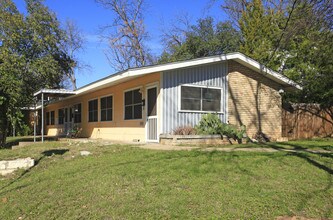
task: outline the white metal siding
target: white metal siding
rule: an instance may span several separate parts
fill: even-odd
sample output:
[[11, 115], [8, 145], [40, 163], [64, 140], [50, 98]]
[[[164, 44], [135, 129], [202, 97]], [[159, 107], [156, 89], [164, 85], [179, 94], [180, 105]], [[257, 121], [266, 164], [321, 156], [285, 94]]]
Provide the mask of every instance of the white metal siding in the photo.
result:
[[163, 110], [162, 118], [163, 122], [162, 133], [171, 133], [176, 127], [189, 125], [193, 126], [197, 124], [205, 113], [179, 112], [179, 105], [178, 107], [179, 99], [179, 86], [185, 84], [191, 84], [205, 86], [218, 87], [222, 89], [221, 99], [222, 107], [222, 112], [225, 114], [218, 114], [223, 123], [227, 121], [227, 84], [227, 62], [219, 62], [219, 63], [183, 69], [179, 69], [170, 71], [163, 72], [163, 84], [162, 88]]

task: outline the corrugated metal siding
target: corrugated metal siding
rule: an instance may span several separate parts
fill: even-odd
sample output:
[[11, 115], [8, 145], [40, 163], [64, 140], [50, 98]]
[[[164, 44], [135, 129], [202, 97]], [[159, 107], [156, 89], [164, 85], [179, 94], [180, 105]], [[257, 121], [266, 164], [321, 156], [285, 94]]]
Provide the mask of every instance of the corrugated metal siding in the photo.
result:
[[205, 86], [220, 87], [222, 90], [221, 102], [222, 104], [222, 112], [225, 114], [219, 114], [220, 119], [224, 122], [228, 121], [227, 120], [227, 83], [227, 62], [220, 62], [220, 63], [195, 67], [191, 68], [181, 69], [171, 71], [167, 71], [163, 73], [163, 83], [162, 87], [163, 91], [163, 112], [162, 116], [163, 124], [162, 133], [170, 133], [176, 128], [180, 126], [190, 125], [193, 126], [197, 124], [200, 120], [201, 116], [206, 113], [178, 112], [179, 94], [179, 86], [183, 84], [191, 84]]

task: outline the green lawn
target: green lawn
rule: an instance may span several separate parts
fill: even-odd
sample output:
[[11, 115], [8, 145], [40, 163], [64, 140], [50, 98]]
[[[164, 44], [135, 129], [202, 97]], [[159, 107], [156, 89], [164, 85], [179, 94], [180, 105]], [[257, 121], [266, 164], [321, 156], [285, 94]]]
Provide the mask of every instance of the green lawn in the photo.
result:
[[[156, 151], [116, 145], [108, 146], [100, 146], [96, 143], [81, 144], [68, 142], [50, 142], [13, 150], [0, 150], [0, 159], [33, 156], [39, 163], [28, 172], [20, 171], [13, 175], [0, 179], [0, 219], [55, 219], [169, 219], [173, 218], [182, 219], [206, 218], [204, 219], [273, 219], [279, 216], [301, 216], [309, 218], [333, 218], [333, 153], [294, 153], [280, 152], [272, 153], [238, 152], [205, 152], [197, 150], [189, 151]], [[330, 147], [332, 140], [322, 140], [315, 145]], [[85, 157], [79, 156], [79, 150], [90, 150], [92, 155]], [[306, 148], [313, 145], [310, 140], [296, 143]]]

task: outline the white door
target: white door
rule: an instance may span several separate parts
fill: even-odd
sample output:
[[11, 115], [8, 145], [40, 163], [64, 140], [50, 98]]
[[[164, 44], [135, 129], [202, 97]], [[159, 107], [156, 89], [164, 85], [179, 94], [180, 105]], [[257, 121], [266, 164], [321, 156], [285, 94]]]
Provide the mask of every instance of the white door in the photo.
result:
[[69, 107], [64, 109], [64, 134], [66, 134], [67, 135], [69, 131], [73, 129], [74, 122], [73, 115], [73, 107]]
[[157, 88], [156, 86], [154, 87], [148, 87], [146, 91], [146, 98], [147, 106], [146, 110], [147, 114], [146, 129], [146, 133], [147, 141], [150, 142], [158, 142], [158, 128], [157, 124], [158, 120], [157, 115]]

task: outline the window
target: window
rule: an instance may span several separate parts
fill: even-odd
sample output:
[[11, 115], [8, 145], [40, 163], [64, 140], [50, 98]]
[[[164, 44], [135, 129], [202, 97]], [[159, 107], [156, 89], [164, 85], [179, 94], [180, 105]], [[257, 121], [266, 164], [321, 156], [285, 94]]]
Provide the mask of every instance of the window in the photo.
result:
[[221, 90], [219, 89], [206, 88], [202, 87], [181, 86], [181, 110], [200, 111], [207, 111], [220, 112], [221, 110]]
[[141, 94], [139, 89], [138, 89], [126, 92], [125, 93], [125, 120], [132, 119], [142, 119], [142, 94]]
[[94, 100], [89, 101], [88, 106], [89, 117], [88, 121], [91, 122], [97, 122], [98, 120], [98, 100], [96, 99]]
[[50, 117], [51, 115], [50, 120], [50, 124], [53, 125], [55, 124], [55, 112], [53, 111], [51, 111]]
[[58, 124], [60, 125], [64, 124], [64, 109], [59, 109], [58, 112]]
[[64, 111], [64, 122], [68, 122], [68, 108], [65, 108]]
[[81, 123], [81, 104], [77, 104], [73, 106], [74, 108], [74, 123]]
[[109, 97], [104, 97], [100, 99], [101, 110], [101, 121], [112, 121], [112, 119], [113, 97], [111, 96], [107, 96]]
[[50, 112], [46, 112], [46, 125], [50, 125]]

